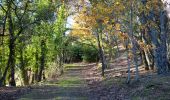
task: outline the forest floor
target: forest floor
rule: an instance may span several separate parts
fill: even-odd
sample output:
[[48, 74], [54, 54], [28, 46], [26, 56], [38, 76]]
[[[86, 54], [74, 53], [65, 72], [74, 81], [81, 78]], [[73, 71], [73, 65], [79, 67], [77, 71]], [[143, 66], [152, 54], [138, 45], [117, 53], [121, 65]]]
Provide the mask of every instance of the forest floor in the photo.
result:
[[136, 82], [135, 80], [134, 82], [134, 76], [135, 70], [132, 66], [131, 70], [132, 80], [130, 84], [126, 84], [127, 68], [127, 60], [124, 53], [123, 53], [116, 59], [115, 59], [105, 71], [105, 77], [101, 77], [101, 69], [100, 64], [93, 63], [87, 64], [89, 63], [81, 63], [71, 64], [67, 65], [66, 69], [63, 75], [52, 79], [47, 80], [38, 84], [29, 86], [27, 87], [16, 87], [18, 88], [10, 87], [4, 87], [0, 88], [0, 100], [55, 100], [170, 100], [170, 75], [163, 76], [157, 75], [153, 72], [152, 71], [148, 71], [146, 72], [142, 66], [139, 67], [140, 71], [140, 80]]

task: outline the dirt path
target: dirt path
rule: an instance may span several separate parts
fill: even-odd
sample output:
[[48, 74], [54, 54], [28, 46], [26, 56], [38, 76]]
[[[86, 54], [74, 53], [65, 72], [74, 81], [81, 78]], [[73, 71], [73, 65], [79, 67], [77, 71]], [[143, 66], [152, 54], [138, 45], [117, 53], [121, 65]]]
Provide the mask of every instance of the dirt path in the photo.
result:
[[31, 88], [31, 92], [30, 93], [23, 96], [19, 99], [17, 100], [88, 100], [88, 96], [89, 97], [87, 93], [88, 90], [87, 85], [85, 81], [84, 76], [82, 72], [88, 68], [84, 66], [79, 65], [81, 66], [77, 67], [73, 67], [66, 70], [63, 76], [56, 80], [52, 80], [41, 84], [43, 85], [35, 87], [37, 86]]

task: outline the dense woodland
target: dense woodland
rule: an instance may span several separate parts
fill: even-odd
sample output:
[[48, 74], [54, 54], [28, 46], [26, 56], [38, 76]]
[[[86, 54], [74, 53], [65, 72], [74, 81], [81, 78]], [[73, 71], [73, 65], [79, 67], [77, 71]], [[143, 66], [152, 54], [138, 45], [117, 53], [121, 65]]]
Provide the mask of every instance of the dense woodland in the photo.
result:
[[168, 14], [170, 8], [168, 9], [169, 5], [166, 0], [0, 0], [0, 86], [20, 86], [29, 85], [43, 81], [49, 78], [55, 77], [64, 73], [64, 64], [79, 62], [85, 62], [89, 63], [94, 62], [101, 63], [101, 77], [105, 75], [105, 70], [111, 66], [110, 63], [115, 59], [121, 55], [121, 48], [123, 48], [127, 62], [127, 78], [126, 83], [131, 83], [131, 68], [135, 67], [135, 79], [136, 81], [140, 80], [139, 70], [139, 66], [143, 66], [146, 71], [152, 70], [160, 75], [169, 75], [170, 65], [170, 49], [169, 26], [169, 18]]

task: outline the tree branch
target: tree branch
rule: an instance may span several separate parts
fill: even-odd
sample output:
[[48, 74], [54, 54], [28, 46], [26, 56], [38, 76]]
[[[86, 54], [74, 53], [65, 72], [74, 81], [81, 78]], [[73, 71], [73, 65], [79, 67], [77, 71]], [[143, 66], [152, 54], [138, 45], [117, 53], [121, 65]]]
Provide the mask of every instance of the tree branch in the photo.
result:
[[0, 6], [1, 7], [3, 11], [7, 12], [7, 11], [2, 5], [1, 3]]

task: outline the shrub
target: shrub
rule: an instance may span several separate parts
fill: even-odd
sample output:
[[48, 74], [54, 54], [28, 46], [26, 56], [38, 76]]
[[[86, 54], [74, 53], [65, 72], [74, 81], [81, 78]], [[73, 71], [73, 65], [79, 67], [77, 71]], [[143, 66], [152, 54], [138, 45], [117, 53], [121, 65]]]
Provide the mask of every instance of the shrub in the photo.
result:
[[95, 48], [91, 46], [86, 46], [86, 44], [83, 48], [83, 56], [82, 57], [84, 62], [97, 62], [99, 58], [98, 55], [98, 50]]
[[74, 62], [83, 62], [81, 61], [88, 62], [94, 62], [98, 61], [99, 57], [98, 56], [98, 50], [94, 47], [83, 44], [83, 45], [79, 43], [74, 43], [67, 48], [66, 59], [70, 59], [71, 60], [67, 61], [67, 63]]
[[82, 60], [83, 51], [83, 47], [79, 44], [75, 44], [71, 46], [70, 50], [71, 62], [81, 62]]

